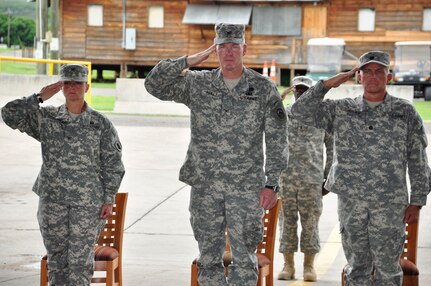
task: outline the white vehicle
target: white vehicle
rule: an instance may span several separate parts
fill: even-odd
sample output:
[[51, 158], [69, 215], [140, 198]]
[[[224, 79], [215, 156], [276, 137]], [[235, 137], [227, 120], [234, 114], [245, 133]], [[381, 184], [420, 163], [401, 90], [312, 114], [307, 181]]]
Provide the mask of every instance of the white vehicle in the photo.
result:
[[393, 71], [394, 73], [394, 84], [399, 85], [410, 85], [414, 86], [414, 97], [424, 97], [426, 101], [431, 100], [431, 71], [430, 67], [431, 53], [431, 41], [404, 41], [395, 43], [395, 63]]
[[308, 40], [307, 45], [307, 75], [315, 81], [322, 80], [326, 79], [340, 72], [341, 72], [341, 64], [343, 55], [345, 48], [345, 43], [344, 39], [334, 38], [326, 38], [313, 38]]

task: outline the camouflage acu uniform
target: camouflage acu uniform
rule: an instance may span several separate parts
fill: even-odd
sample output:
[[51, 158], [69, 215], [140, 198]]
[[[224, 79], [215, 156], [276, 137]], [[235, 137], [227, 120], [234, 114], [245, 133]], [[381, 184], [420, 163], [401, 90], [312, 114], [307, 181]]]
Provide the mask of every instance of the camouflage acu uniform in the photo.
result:
[[[255, 285], [257, 278], [257, 261], [254, 253], [258, 244], [262, 238], [262, 221], [263, 211], [259, 206], [259, 196], [265, 185], [278, 185], [279, 174], [286, 166], [287, 151], [286, 132], [286, 116], [276, 88], [270, 81], [250, 69], [244, 68], [242, 78], [231, 92], [225, 85], [220, 69], [209, 71], [188, 71], [182, 77], [181, 72], [187, 67], [186, 56], [175, 60], [164, 60], [154, 67], [146, 79], [145, 86], [150, 93], [162, 100], [172, 100], [187, 105], [191, 112], [191, 139], [186, 159], [180, 171], [180, 180], [192, 186], [190, 205], [191, 223], [201, 253], [198, 259], [200, 285], [227, 285], [223, 269], [222, 256], [225, 249], [225, 229], [227, 224], [229, 228], [229, 238], [234, 261], [229, 274], [229, 285]], [[263, 137], [264, 133], [266, 146], [266, 162], [264, 171]]]
[[409, 201], [406, 180], [406, 169], [408, 165], [411, 190], [410, 195], [410, 205], [425, 205], [429, 187], [428, 169], [426, 151], [427, 141], [422, 121], [412, 105], [405, 101], [387, 94], [383, 102], [374, 109], [370, 108], [362, 96], [352, 99], [322, 101], [326, 91], [322, 82], [318, 82], [292, 106], [292, 115], [306, 123], [334, 134], [334, 159], [325, 187], [339, 196], [338, 210], [344, 251], [351, 268], [346, 271], [346, 285], [371, 285], [371, 273], [374, 266], [374, 285], [401, 285], [402, 271], [398, 261], [404, 241], [404, 228], [403, 217]]
[[64, 105], [57, 107], [49, 106], [40, 108], [38, 98], [35, 95], [9, 102], [2, 110], [3, 121], [12, 128], [26, 133], [41, 142], [43, 163], [37, 179], [32, 190], [40, 197], [38, 213], [38, 219], [45, 246], [47, 250], [50, 285], [89, 285], [93, 270], [93, 248], [105, 221], [100, 218], [101, 207], [105, 203], [113, 203], [115, 194], [119, 187], [124, 173], [124, 169], [121, 159], [121, 146], [115, 129], [108, 119], [85, 104], [85, 110], [78, 118], [72, 119]]
[[[319, 219], [322, 211], [322, 184], [328, 173], [332, 162], [333, 140], [331, 135], [320, 129], [303, 124], [292, 116], [289, 105], [286, 110], [288, 116], [289, 144], [289, 159], [287, 169], [282, 172], [280, 178], [281, 190], [281, 194], [283, 205], [283, 215], [280, 220], [281, 227], [279, 252], [284, 253], [292, 253], [298, 251], [298, 239], [297, 230], [298, 212], [300, 216], [302, 229], [301, 233], [300, 246], [301, 252], [308, 253], [318, 253], [320, 249], [318, 226]], [[325, 169], [323, 162], [323, 146], [324, 142], [326, 147], [326, 160]]]

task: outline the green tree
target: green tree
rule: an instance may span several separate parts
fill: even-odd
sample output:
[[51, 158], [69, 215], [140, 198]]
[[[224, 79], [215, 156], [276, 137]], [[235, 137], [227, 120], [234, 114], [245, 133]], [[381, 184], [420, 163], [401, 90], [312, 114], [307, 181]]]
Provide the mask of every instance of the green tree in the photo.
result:
[[35, 23], [32, 19], [24, 17], [15, 17], [11, 22], [11, 43], [15, 45], [24, 46], [33, 46], [35, 34]]
[[1, 14], [0, 15], [0, 37], [3, 41], [3, 43], [7, 43], [8, 25], [8, 19], [7, 15]]
[[[32, 19], [25, 17], [13, 17], [12, 15], [10, 23], [10, 45], [18, 45], [22, 47], [25, 46], [33, 46], [34, 39], [35, 35], [35, 23]], [[3, 39], [3, 43], [8, 43], [8, 28], [9, 22], [8, 16], [4, 14], [0, 14], [0, 35]]]

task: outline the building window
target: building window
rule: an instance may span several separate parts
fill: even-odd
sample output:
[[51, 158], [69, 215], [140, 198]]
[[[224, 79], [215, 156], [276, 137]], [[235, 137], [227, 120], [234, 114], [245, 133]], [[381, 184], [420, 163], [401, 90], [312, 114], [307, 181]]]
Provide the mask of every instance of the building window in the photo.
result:
[[375, 29], [375, 10], [371, 8], [363, 8], [359, 10], [358, 25], [358, 31], [365, 32], [374, 31]]
[[425, 8], [423, 12], [423, 25], [422, 30], [425, 31], [431, 31], [431, 8]]
[[103, 6], [101, 5], [88, 5], [88, 26], [103, 26]]
[[302, 12], [301, 7], [262, 7], [253, 7], [252, 22], [252, 35], [289, 36], [301, 36], [301, 18]]
[[151, 6], [149, 7], [149, 11], [148, 18], [149, 28], [163, 28], [164, 26], [164, 7], [162, 6]]

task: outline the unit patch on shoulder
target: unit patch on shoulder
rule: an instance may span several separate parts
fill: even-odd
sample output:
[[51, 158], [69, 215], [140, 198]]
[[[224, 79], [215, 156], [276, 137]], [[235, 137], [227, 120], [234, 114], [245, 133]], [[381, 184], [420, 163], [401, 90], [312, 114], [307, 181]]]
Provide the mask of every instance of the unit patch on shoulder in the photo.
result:
[[273, 105], [272, 109], [272, 112], [277, 119], [281, 121], [286, 120], [286, 113], [282, 103], [280, 99], [277, 98], [276, 100], [275, 98], [272, 104]]

